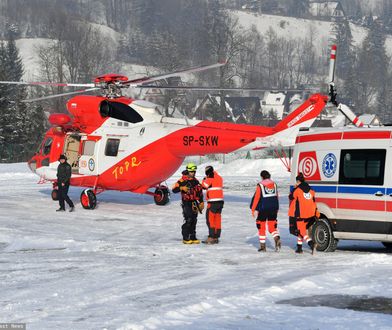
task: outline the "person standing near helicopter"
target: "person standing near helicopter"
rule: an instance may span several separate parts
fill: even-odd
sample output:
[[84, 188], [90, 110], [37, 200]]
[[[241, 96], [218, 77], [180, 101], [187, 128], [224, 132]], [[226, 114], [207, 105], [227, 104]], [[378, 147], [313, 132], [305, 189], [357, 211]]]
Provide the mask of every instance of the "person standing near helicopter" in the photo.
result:
[[175, 183], [172, 189], [173, 193], [181, 192], [183, 214], [184, 218], [184, 222], [182, 228], [183, 244], [199, 244], [200, 242], [196, 237], [196, 227], [198, 214], [203, 212], [204, 206], [202, 188], [199, 181], [195, 177], [197, 166], [193, 163], [188, 163], [186, 169], [182, 173], [182, 177]]
[[72, 171], [71, 165], [67, 163], [67, 157], [62, 154], [59, 158], [60, 165], [58, 165], [57, 172], [58, 195], [58, 198], [60, 207], [57, 211], [65, 211], [65, 200], [70, 207], [69, 212], [74, 212], [74, 205], [71, 199], [69, 198], [68, 193]]
[[208, 238], [202, 243], [209, 244], [218, 244], [221, 233], [221, 215], [224, 203], [223, 186], [223, 180], [221, 176], [215, 171], [213, 167], [209, 165], [205, 170], [206, 177], [202, 180], [202, 188], [206, 190], [207, 207], [206, 216], [206, 221], [209, 232]]

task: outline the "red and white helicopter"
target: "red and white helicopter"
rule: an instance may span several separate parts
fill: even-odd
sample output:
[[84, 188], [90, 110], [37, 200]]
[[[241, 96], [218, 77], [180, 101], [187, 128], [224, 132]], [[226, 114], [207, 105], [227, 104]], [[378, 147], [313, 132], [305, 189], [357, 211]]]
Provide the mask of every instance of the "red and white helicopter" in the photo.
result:
[[149, 83], [186, 73], [191, 73], [222, 66], [223, 62], [167, 74], [130, 80], [122, 75], [109, 74], [97, 77], [92, 84], [54, 83], [0, 82], [31, 85], [47, 85], [81, 87], [86, 89], [60, 95], [76, 94], [101, 89], [101, 96], [78, 95], [70, 99], [67, 104], [67, 109], [72, 116], [65, 114], [50, 114], [49, 121], [52, 126], [47, 132], [39, 150], [28, 163], [30, 169], [43, 179], [53, 183], [52, 199], [57, 199], [57, 180], [56, 173], [60, 154], [65, 154], [72, 167], [71, 185], [85, 187], [80, 197], [82, 206], [87, 209], [94, 209], [96, 205], [96, 195], [106, 190], [115, 190], [154, 195], [155, 204], [164, 205], [169, 201], [169, 190], [162, 183], [178, 169], [186, 156], [225, 153], [241, 150], [254, 150], [268, 147], [292, 145], [300, 127], [309, 127], [324, 108], [329, 99], [326, 95], [313, 94], [302, 104], [274, 127], [267, 127], [221, 122], [215, 122], [166, 117], [159, 112], [154, 104], [144, 101], [122, 96], [121, 89], [130, 87], [141, 88], [147, 87]]

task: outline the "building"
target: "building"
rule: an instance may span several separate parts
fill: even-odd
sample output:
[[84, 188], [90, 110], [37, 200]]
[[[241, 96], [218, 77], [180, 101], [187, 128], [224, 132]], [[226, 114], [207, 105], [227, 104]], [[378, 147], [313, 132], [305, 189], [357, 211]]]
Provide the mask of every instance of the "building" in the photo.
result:
[[319, 18], [327, 19], [344, 17], [345, 15], [343, 8], [339, 1], [315, 1], [309, 3], [309, 13], [313, 16]]

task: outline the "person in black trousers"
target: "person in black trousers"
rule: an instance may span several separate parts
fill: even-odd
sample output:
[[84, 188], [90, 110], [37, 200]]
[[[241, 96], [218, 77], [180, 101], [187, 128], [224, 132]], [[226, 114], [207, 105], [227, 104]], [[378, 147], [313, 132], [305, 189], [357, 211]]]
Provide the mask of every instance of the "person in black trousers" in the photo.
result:
[[58, 198], [60, 207], [57, 211], [65, 211], [65, 200], [70, 207], [69, 212], [74, 212], [74, 205], [71, 199], [69, 198], [68, 193], [70, 182], [72, 171], [71, 165], [67, 163], [67, 159], [65, 155], [61, 154], [59, 158], [60, 163], [57, 169], [57, 174], [58, 194]]

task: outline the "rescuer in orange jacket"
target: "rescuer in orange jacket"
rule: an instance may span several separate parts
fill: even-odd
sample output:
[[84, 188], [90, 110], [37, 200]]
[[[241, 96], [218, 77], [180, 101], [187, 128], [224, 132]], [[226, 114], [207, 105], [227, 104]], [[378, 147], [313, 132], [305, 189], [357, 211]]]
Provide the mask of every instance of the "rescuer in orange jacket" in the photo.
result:
[[296, 253], [303, 253], [302, 246], [304, 240], [307, 242], [313, 253], [315, 248], [315, 244], [314, 243], [307, 233], [307, 223], [315, 222], [314, 221], [318, 214], [317, 206], [315, 200], [315, 192], [311, 188], [307, 182], [305, 182], [305, 179], [302, 173], [299, 173], [296, 179], [296, 186], [292, 192], [289, 197], [291, 202], [288, 215], [295, 218], [297, 222], [298, 233], [297, 240], [297, 248]]
[[208, 238], [202, 243], [211, 244], [218, 244], [221, 233], [221, 215], [224, 203], [223, 188], [223, 180], [221, 176], [214, 170], [212, 166], [207, 166], [205, 170], [206, 177], [202, 180], [202, 188], [206, 190], [207, 209], [206, 214], [206, 221], [209, 232]]
[[266, 252], [266, 246], [265, 242], [266, 236], [266, 223], [268, 220], [268, 229], [274, 238], [275, 244], [275, 249], [278, 253], [281, 247], [281, 242], [279, 232], [277, 228], [277, 214], [279, 209], [278, 192], [276, 183], [270, 179], [271, 175], [268, 171], [264, 170], [260, 173], [262, 180], [257, 186], [255, 193], [251, 203], [252, 216], [255, 217], [255, 211], [259, 211], [255, 222], [259, 232], [259, 237], [260, 247], [258, 251]]
[[200, 242], [196, 237], [196, 229], [198, 213], [202, 213], [203, 209], [204, 209], [203, 194], [201, 186], [199, 182], [195, 177], [197, 166], [193, 163], [189, 163], [186, 168], [186, 170], [182, 172], [182, 176], [174, 185], [172, 189], [173, 193], [181, 192], [183, 214], [184, 218], [184, 222], [182, 228], [183, 244], [199, 244]]

